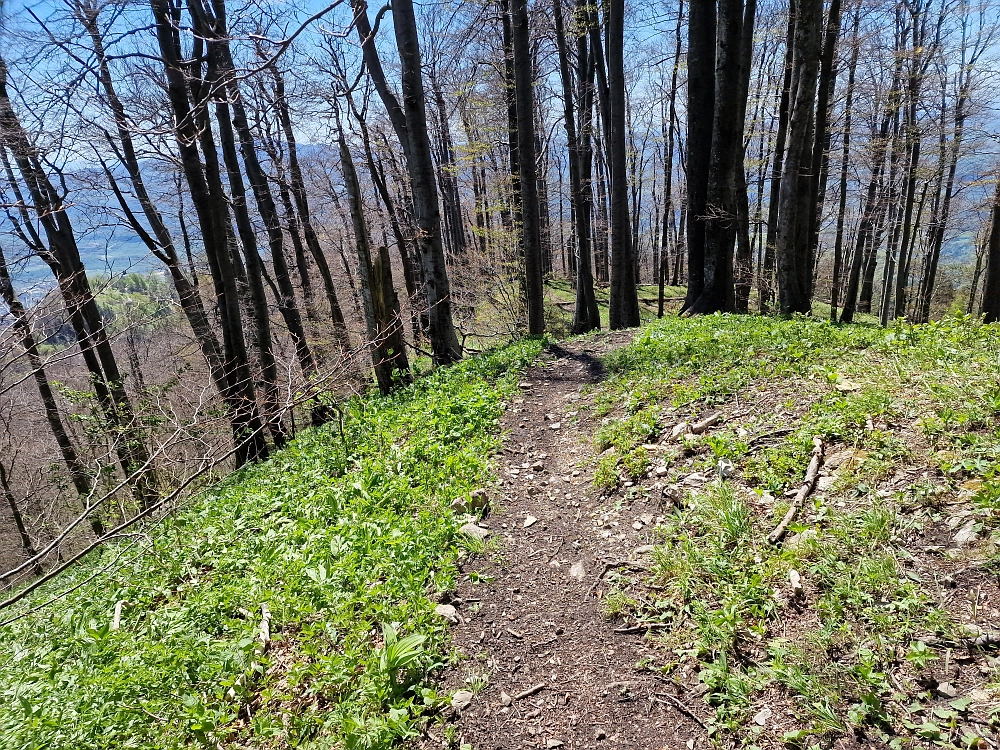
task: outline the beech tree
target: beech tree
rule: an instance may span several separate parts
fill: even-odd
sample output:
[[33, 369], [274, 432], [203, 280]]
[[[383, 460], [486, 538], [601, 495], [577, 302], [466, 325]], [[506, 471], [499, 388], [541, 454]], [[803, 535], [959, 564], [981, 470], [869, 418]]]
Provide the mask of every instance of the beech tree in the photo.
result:
[[995, 323], [1000, 322], [1000, 180], [998, 180], [990, 214], [990, 228], [986, 245], [986, 267], [982, 309], [984, 323]]

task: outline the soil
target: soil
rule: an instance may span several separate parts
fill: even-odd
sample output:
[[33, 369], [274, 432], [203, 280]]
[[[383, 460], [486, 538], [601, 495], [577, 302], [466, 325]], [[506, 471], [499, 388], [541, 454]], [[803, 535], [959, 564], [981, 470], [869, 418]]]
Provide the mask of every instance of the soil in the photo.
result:
[[[601, 599], [607, 588], [605, 578], [626, 563], [636, 568], [642, 565], [637, 549], [652, 542], [650, 531], [661, 511], [656, 500], [640, 500], [603, 530], [593, 520], [607, 510], [594, 487], [589, 447], [599, 422], [579, 407], [587, 387], [604, 377], [599, 356], [628, 342], [631, 332], [602, 335], [551, 347], [521, 382], [522, 394], [506, 410], [503, 426], [507, 436], [501, 458], [502, 483], [491, 514], [483, 523], [500, 542], [498, 550], [476, 558], [470, 566], [477, 574], [461, 583], [450, 599], [462, 621], [453, 628], [454, 644], [466, 657], [446, 678], [447, 689], [466, 688], [479, 677], [486, 681], [457, 719], [459, 741], [480, 750], [508, 748], [699, 748], [708, 746], [703, 701], [639, 665], [654, 654], [643, 632], [616, 633], [622, 624], [603, 616]], [[431, 734], [426, 746], [439, 746], [442, 739]]]

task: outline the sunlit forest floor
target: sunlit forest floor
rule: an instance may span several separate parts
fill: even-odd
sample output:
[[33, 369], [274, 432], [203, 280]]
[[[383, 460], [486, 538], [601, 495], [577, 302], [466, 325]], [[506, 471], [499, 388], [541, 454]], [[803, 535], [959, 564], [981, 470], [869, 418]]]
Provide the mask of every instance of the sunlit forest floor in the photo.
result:
[[[823, 320], [727, 316], [685, 319], [669, 316], [634, 333], [580, 337], [561, 344], [525, 340], [429, 375], [395, 396], [350, 401], [342, 422], [302, 433], [289, 448], [185, 502], [173, 515], [124, 538], [0, 616], [0, 745], [13, 748], [255, 748], [500, 747], [991, 747], [1000, 717], [1000, 592], [995, 564], [1000, 530], [1000, 329], [955, 319], [918, 327], [833, 326]], [[781, 542], [767, 541], [802, 487], [817, 439], [822, 443], [818, 477]], [[553, 302], [573, 300], [569, 287], [548, 290]]]

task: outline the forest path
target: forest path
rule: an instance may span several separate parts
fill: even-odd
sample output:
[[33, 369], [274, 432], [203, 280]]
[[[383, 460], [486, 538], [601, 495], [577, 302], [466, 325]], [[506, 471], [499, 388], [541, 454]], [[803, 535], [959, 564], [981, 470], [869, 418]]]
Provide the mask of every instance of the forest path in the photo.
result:
[[638, 497], [625, 507], [603, 503], [593, 485], [593, 436], [601, 421], [589, 409], [588, 387], [600, 381], [604, 373], [599, 357], [629, 341], [633, 332], [615, 332], [550, 346], [521, 380], [521, 394], [509, 404], [503, 419], [505, 443], [499, 459], [501, 480], [488, 517], [481, 523], [490, 530], [488, 551], [466, 563], [464, 580], [442, 602], [455, 607], [454, 646], [466, 656], [446, 676], [448, 690], [466, 689], [473, 693], [467, 706], [457, 711], [457, 737], [439, 736], [440, 728], [432, 730], [425, 747], [470, 745], [476, 750], [519, 748], [625, 748], [641, 750], [708, 747], [708, 739], [700, 716], [703, 702], [679, 692], [676, 686], [637, 666], [652, 654], [642, 632], [616, 632], [617, 623], [602, 614], [602, 597], [608, 588], [603, 576], [626, 563], [641, 564], [644, 546], [650, 545], [662, 498]]

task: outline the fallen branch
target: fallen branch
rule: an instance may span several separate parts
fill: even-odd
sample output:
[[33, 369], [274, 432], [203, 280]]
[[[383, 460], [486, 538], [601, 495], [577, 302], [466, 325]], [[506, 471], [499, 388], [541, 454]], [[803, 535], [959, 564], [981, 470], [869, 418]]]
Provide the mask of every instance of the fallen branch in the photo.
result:
[[768, 543], [777, 544], [781, 542], [785, 536], [789, 526], [796, 517], [805, 501], [815, 488], [824, 454], [824, 445], [822, 439], [818, 437], [813, 438], [814, 448], [803, 484], [796, 494], [788, 511], [780, 523], [768, 536]]
[[665, 629], [671, 626], [666, 623], [641, 623], [634, 626], [623, 627], [614, 629], [615, 633], [627, 634], [643, 632], [647, 632], [653, 630]]
[[964, 627], [965, 635], [960, 634], [954, 638], [925, 638], [919, 639], [929, 646], [936, 648], [950, 648], [963, 647], [969, 649], [977, 648], [984, 649], [1000, 645], [1000, 630], [979, 628], [973, 625], [968, 625]]
[[698, 435], [703, 433], [711, 427], [720, 422], [723, 416], [722, 412], [717, 412], [701, 420], [690, 425], [689, 430], [690, 434]]
[[261, 621], [259, 627], [259, 638], [260, 642], [257, 648], [258, 652], [262, 654], [266, 654], [270, 646], [271, 638], [271, 631], [270, 627], [271, 615], [270, 609], [266, 603], [261, 603]]
[[547, 683], [539, 683], [513, 696], [514, 701], [520, 700], [532, 696], [547, 687]]
[[611, 570], [617, 568], [626, 568], [638, 572], [648, 572], [649, 567], [640, 563], [629, 561], [617, 561], [615, 562], [605, 563], [604, 567], [599, 575], [588, 591], [588, 596], [592, 593], [601, 582], [604, 576]]
[[681, 701], [675, 697], [667, 693], [653, 693], [656, 697], [661, 699], [665, 698], [668, 701], [683, 714], [697, 723], [704, 729], [708, 731], [707, 727], [700, 717], [695, 714]]
[[748, 442], [748, 448], [753, 448], [760, 443], [767, 441], [768, 439], [782, 437], [794, 432], [792, 428], [784, 428], [761, 434], [755, 437]]
[[126, 603], [124, 600], [119, 600], [115, 605], [111, 630], [119, 630], [123, 608]]

